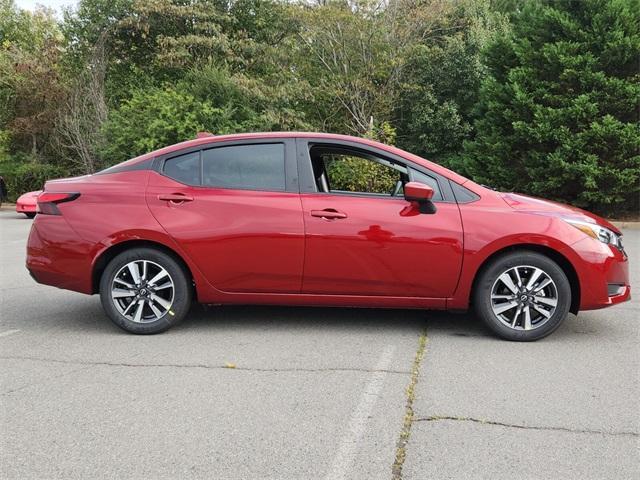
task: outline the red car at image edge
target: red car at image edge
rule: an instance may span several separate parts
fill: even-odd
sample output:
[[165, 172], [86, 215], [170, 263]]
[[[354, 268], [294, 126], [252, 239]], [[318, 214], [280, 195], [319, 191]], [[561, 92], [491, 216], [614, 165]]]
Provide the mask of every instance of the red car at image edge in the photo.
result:
[[39, 190], [25, 193], [18, 198], [16, 202], [16, 212], [25, 214], [28, 218], [35, 218], [37, 211], [37, 197], [43, 191]]
[[48, 181], [38, 199], [38, 211], [27, 242], [27, 268], [37, 282], [88, 294], [99, 293], [104, 310], [115, 324], [132, 333], [146, 334], [164, 331], [185, 317], [193, 300], [207, 304], [260, 304], [408, 308], [464, 311], [470, 308], [498, 337], [525, 342], [542, 338], [557, 329], [570, 312], [603, 308], [630, 299], [628, 262], [619, 229], [602, 218], [574, 207], [517, 194], [495, 192], [436, 164], [402, 150], [366, 139], [321, 133], [254, 133], [222, 136], [205, 135], [137, 157], [93, 175]]

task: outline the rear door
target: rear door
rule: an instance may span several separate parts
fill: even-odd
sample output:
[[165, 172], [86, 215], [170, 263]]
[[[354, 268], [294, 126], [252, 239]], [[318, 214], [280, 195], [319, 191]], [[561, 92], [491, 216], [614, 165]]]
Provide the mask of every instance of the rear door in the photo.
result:
[[[306, 293], [436, 298], [441, 299], [452, 295], [457, 285], [462, 263], [463, 233], [459, 208], [453, 197], [448, 180], [411, 163], [370, 148], [352, 144], [299, 139], [298, 147], [302, 203], [306, 229], [305, 265], [302, 291]], [[435, 191], [434, 202], [437, 208], [436, 214], [422, 214], [403, 197], [403, 183], [417, 181], [430, 185]]]
[[304, 229], [297, 183], [297, 169], [295, 163], [295, 142], [287, 139], [276, 140], [252, 141], [240, 143], [220, 143], [180, 152], [158, 159], [157, 173], [151, 175], [147, 190], [147, 202], [154, 216], [167, 232], [177, 241], [214, 287], [226, 292], [262, 292], [299, 293], [301, 284], [304, 250]]

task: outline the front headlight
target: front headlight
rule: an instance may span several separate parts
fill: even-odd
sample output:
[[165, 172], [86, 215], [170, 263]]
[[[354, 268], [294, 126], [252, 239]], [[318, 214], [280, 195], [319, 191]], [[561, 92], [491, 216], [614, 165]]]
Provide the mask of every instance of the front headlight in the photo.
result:
[[603, 243], [615, 246], [617, 248], [623, 251], [621, 236], [610, 230], [602, 226], [596, 224], [578, 220], [570, 219], [562, 219], [567, 223], [580, 230], [589, 236]]

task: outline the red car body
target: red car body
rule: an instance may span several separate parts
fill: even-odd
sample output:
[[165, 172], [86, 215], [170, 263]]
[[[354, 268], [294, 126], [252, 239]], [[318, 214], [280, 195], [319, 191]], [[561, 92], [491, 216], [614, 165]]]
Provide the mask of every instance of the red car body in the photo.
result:
[[36, 215], [37, 211], [37, 198], [43, 190], [38, 190], [25, 193], [18, 198], [16, 204], [16, 212], [24, 214], [31, 218]]
[[[601, 243], [565, 221], [569, 218], [604, 226], [619, 235], [620, 231], [606, 220], [578, 209], [521, 195], [492, 191], [436, 164], [396, 148], [365, 139], [338, 135], [303, 133], [262, 133], [198, 138], [143, 155], [95, 175], [46, 182], [45, 194], [58, 192], [79, 194], [76, 198], [57, 205], [59, 215], [38, 215], [32, 227], [27, 246], [27, 268], [38, 282], [87, 294], [97, 293], [100, 275], [111, 257], [134, 245], [154, 245], [179, 257], [191, 273], [198, 302], [212, 304], [273, 304], [415, 308], [467, 310], [478, 273], [491, 258], [510, 249], [525, 248], [546, 254], [561, 266], [571, 283], [572, 297], [571, 311], [595, 309], [626, 301], [630, 295], [627, 254], [620, 248]], [[434, 201], [438, 211], [432, 215], [422, 215], [415, 204], [403, 198], [375, 198], [318, 193], [311, 184], [308, 148], [309, 143], [347, 146], [396, 160], [438, 177], [444, 198]], [[162, 174], [157, 163], [176, 154], [213, 146], [276, 142], [285, 145], [287, 184], [284, 192], [188, 186]]]

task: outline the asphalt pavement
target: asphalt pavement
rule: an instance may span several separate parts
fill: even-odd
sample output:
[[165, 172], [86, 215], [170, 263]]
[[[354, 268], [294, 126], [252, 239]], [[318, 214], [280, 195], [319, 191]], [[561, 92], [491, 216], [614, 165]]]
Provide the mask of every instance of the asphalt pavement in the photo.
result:
[[[493, 338], [470, 316], [421, 311], [270, 307], [194, 307], [190, 317], [167, 333], [154, 336], [132, 336], [113, 326], [103, 313], [98, 298], [35, 284], [24, 267], [25, 244], [31, 221], [3, 208], [0, 214], [0, 473], [1, 479], [400, 479], [486, 478], [497, 479], [623, 479], [640, 477], [640, 306], [638, 299], [609, 309], [572, 315], [554, 335], [533, 344], [510, 343]], [[627, 249], [631, 257], [632, 285], [640, 285], [640, 229], [624, 230]]]

